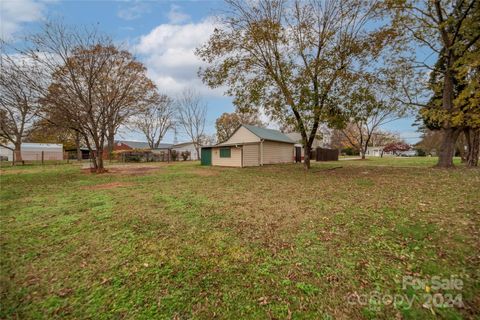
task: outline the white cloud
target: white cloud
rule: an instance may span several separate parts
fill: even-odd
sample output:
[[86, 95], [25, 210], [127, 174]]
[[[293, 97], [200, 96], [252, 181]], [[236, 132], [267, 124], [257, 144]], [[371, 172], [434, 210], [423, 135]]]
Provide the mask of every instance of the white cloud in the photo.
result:
[[179, 6], [175, 5], [171, 5], [170, 8], [168, 15], [169, 22], [173, 24], [177, 24], [185, 22], [191, 19], [189, 15], [182, 12], [181, 11]]
[[203, 62], [194, 54], [194, 49], [207, 41], [215, 28], [215, 24], [212, 19], [206, 19], [197, 23], [191, 23], [180, 25], [170, 23], [160, 25], [155, 28], [148, 34], [141, 37], [134, 51], [141, 56], [149, 71], [150, 77], [155, 81], [159, 88], [159, 90], [168, 94], [176, 95], [186, 88], [194, 88], [202, 94], [209, 96], [221, 96], [224, 91], [219, 89], [215, 90], [211, 90], [202, 83], [197, 74], [199, 67], [204, 66]]
[[150, 12], [150, 7], [144, 3], [138, 3], [132, 6], [122, 8], [118, 10], [117, 15], [120, 18], [126, 20], [134, 20], [139, 18], [144, 14]]
[[32, 0], [8, 0], [6, 1], [0, 0], [0, 38], [8, 40], [10, 38], [21, 29], [21, 24], [42, 20], [45, 8], [45, 2], [43, 2]]

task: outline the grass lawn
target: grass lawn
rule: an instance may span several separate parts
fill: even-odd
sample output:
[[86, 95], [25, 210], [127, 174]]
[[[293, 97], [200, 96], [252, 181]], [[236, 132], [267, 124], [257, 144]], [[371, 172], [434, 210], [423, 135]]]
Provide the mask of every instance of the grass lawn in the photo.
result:
[[[261, 319], [265, 318], [288, 319], [474, 319], [480, 315], [480, 171], [461, 168], [450, 170], [433, 169], [436, 158], [385, 158], [313, 164], [311, 172], [305, 173], [300, 165], [280, 165], [257, 168], [233, 168], [201, 167], [196, 163], [115, 165], [106, 175], [84, 174], [76, 164], [1, 168], [1, 209], [0, 319], [55, 318], [213, 319]], [[429, 294], [440, 293], [445, 301], [460, 294], [464, 307], [428, 306], [428, 288], [402, 287], [402, 279], [407, 276], [432, 281], [435, 275], [443, 279], [455, 276], [463, 281], [461, 289], [431, 289]], [[414, 299], [411, 309], [406, 301], [394, 297]], [[378, 293], [382, 301], [371, 297]]]

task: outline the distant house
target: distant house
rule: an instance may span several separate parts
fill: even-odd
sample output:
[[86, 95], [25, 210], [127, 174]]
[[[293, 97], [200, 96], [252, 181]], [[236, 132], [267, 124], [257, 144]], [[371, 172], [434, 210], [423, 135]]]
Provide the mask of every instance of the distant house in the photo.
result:
[[153, 149], [151, 149], [149, 144], [148, 142], [136, 141], [120, 140], [116, 140], [114, 146], [114, 151], [127, 150], [153, 150], [151, 151], [159, 150], [161, 151], [171, 149], [173, 145], [174, 144], [160, 143], [157, 148]]
[[[78, 153], [77, 148], [69, 148], [64, 151], [68, 153], [68, 159], [77, 159]], [[90, 159], [90, 150], [86, 147], [80, 147], [80, 151], [81, 153], [82, 159]]]
[[156, 154], [161, 155], [161, 156], [163, 160], [161, 161], [168, 161], [172, 160], [171, 154], [171, 150], [173, 146], [173, 144], [160, 143], [157, 148], [151, 150], [152, 152], [152, 153]]
[[[189, 160], [200, 160], [197, 154], [197, 152], [195, 146], [193, 142], [185, 142], [183, 143], [175, 144], [170, 148], [173, 150], [177, 151], [177, 152], [179, 155], [183, 152], [186, 151], [190, 152], [190, 155]], [[182, 159], [180, 155], [179, 160], [180, 159]]]
[[[63, 160], [64, 155], [63, 152], [63, 145], [61, 144], [30, 143], [21, 143], [21, 155], [23, 161], [32, 161], [51, 160]], [[0, 147], [0, 156], [8, 161], [13, 161], [13, 151], [9, 149], [4, 147]], [[9, 144], [8, 147], [13, 149], [14, 148], [13, 144]]]
[[[120, 151], [135, 150], [139, 149], [140, 150], [149, 150], [150, 148], [148, 143], [146, 142], [133, 141], [121, 140], [115, 140], [113, 145], [112, 152], [114, 153]], [[108, 159], [110, 158], [109, 151], [106, 145], [105, 146], [103, 152], [103, 159]]]
[[417, 151], [413, 149], [409, 150], [396, 152], [400, 156], [408, 157], [412, 157], [417, 156]]
[[365, 154], [367, 156], [377, 157], [390, 156], [394, 156], [393, 152], [387, 152], [383, 151], [385, 147], [386, 146], [377, 146], [375, 147], [367, 147], [367, 150]]
[[160, 143], [157, 148], [153, 149], [152, 148], [152, 152], [165, 151], [171, 150], [173, 146], [173, 144], [164, 143]]
[[[151, 149], [148, 142], [138, 141], [120, 140], [116, 140], [115, 139], [112, 152], [127, 151], [131, 150], [140, 151], [151, 151], [154, 153], [160, 153], [163, 151], [168, 152], [172, 145], [170, 144], [160, 144], [157, 149]], [[105, 160], [109, 158], [107, 149], [105, 147], [103, 156]]]
[[294, 157], [294, 141], [284, 134], [276, 130], [257, 127], [249, 125], [240, 125], [227, 141], [210, 147], [202, 147], [201, 152], [201, 157], [202, 165], [226, 166], [237, 167], [260, 166], [267, 164], [288, 163], [293, 163]]
[[[323, 148], [329, 148], [331, 143], [332, 134], [332, 130], [325, 125], [322, 125], [318, 130], [317, 136], [321, 137], [320, 139], [315, 136], [312, 146], [312, 150], [316, 150], [318, 147]], [[304, 157], [304, 151], [302, 137], [300, 133], [296, 132], [286, 133], [285, 135], [295, 142], [295, 147], [300, 148], [301, 152], [301, 159], [305, 158]]]
[[113, 151], [128, 150], [134, 150], [132, 149], [139, 150], [149, 150], [150, 148], [149, 144], [146, 142], [135, 141], [121, 140], [115, 140], [114, 143]]

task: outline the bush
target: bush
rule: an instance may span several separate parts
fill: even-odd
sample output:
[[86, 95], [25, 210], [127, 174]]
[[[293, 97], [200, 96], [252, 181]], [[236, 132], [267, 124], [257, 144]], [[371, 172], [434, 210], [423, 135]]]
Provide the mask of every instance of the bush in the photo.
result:
[[189, 159], [189, 158], [191, 154], [189, 151], [183, 151], [181, 152], [181, 156], [185, 162], [186, 161]]
[[415, 149], [417, 156], [419, 156], [423, 157], [427, 155], [427, 153], [425, 152], [426, 151], [420, 148], [416, 148], [418, 149]]
[[175, 150], [171, 150], [171, 157], [172, 161], [177, 161], [178, 156], [178, 152]]
[[342, 154], [349, 156], [355, 156], [359, 155], [359, 154], [358, 150], [354, 149], [355, 148], [347, 147], [349, 148], [345, 148], [341, 150], [342, 152]]
[[141, 160], [141, 156], [137, 155], [129, 155], [125, 157], [125, 161], [128, 162], [140, 162]]

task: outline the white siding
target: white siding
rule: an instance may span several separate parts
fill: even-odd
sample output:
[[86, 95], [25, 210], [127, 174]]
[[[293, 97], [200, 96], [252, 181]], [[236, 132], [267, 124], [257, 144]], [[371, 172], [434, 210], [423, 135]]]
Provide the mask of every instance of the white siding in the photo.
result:
[[243, 148], [243, 165], [244, 167], [251, 166], [259, 166], [260, 156], [260, 144], [250, 144], [248, 145], [244, 145]]
[[[43, 153], [43, 160], [63, 160], [63, 144], [52, 144], [30, 143], [22, 143], [21, 148], [21, 152], [22, 160], [29, 161], [42, 161], [42, 151]], [[8, 156], [8, 161], [13, 161], [13, 152], [8, 149], [2, 148], [1, 152], [0, 150], [1, 155], [4, 155]], [[13, 147], [13, 145], [9, 145], [9, 147]]]
[[0, 156], [8, 158], [8, 161], [12, 161], [13, 159], [13, 151], [4, 147], [0, 147]]
[[263, 141], [263, 164], [287, 163], [294, 163], [294, 144], [283, 143], [270, 141]]
[[241, 167], [242, 165], [242, 148], [240, 147], [230, 147], [231, 151], [231, 157], [229, 158], [221, 158], [220, 155], [220, 147], [214, 147], [216, 148], [212, 148], [212, 165], [216, 166], [220, 166]]
[[181, 152], [185, 151], [189, 151], [190, 153], [190, 160], [199, 160], [195, 147], [193, 143], [189, 144], [186, 144], [178, 146], [175, 146], [171, 149], [177, 151], [179, 155], [179, 159], [182, 160], [182, 157], [180, 156]]

